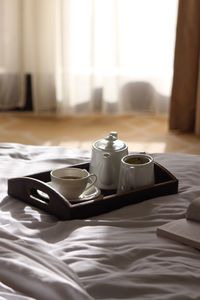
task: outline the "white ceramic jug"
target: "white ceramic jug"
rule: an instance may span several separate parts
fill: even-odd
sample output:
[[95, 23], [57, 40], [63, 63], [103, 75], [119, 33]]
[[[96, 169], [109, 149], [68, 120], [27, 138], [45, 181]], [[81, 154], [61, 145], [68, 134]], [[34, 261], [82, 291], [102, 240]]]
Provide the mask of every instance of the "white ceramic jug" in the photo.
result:
[[92, 148], [92, 153], [90, 167], [90, 172], [95, 174], [97, 177], [96, 186], [101, 189], [108, 190], [112, 190], [117, 188], [119, 176], [120, 165], [122, 157], [128, 154], [128, 146], [122, 141], [117, 139], [117, 132], [110, 132], [110, 134], [106, 137], [93, 143]]

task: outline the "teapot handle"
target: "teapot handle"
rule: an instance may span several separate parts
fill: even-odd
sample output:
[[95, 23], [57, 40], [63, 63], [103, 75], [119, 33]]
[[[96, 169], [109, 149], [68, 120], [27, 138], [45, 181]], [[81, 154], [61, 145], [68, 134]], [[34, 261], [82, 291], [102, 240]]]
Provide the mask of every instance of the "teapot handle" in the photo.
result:
[[104, 153], [102, 162], [100, 162], [101, 166], [100, 164], [99, 180], [101, 183], [102, 184], [106, 186], [109, 186], [113, 184], [113, 180], [114, 170], [113, 165], [111, 160], [112, 154], [108, 153]]

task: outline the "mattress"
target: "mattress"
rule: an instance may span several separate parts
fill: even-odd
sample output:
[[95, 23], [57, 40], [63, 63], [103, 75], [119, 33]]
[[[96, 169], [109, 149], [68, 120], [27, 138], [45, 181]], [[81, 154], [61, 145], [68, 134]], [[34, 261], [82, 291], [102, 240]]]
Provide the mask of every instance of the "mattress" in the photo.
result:
[[0, 143], [0, 276], [0, 299], [19, 299], [30, 300], [34, 299], [49, 300], [67, 299], [71, 300], [94, 299], [114, 300], [125, 299], [157, 299], [169, 300], [200, 299], [200, 252], [190, 247], [163, 237], [157, 236], [156, 231], [157, 227], [173, 220], [183, 218], [190, 202], [195, 198], [200, 196], [200, 156], [185, 154], [152, 154], [155, 160], [176, 176], [179, 181], [179, 193], [152, 199], [136, 204], [127, 206], [111, 212], [94, 217], [81, 220], [61, 221], [39, 209], [29, 205], [7, 195], [7, 179], [50, 170], [54, 168], [90, 161], [90, 152], [58, 147], [35, 146], [6, 143]]

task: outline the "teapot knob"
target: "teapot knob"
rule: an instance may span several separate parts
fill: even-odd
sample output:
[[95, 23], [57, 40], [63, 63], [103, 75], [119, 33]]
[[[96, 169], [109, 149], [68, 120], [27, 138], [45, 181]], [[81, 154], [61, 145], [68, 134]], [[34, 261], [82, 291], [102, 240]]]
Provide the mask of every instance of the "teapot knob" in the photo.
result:
[[117, 132], [113, 132], [115, 131], [111, 132], [110, 131], [109, 136], [108, 135], [105, 139], [112, 143], [114, 141], [116, 141], [118, 136], [116, 135], [118, 135]]
[[111, 131], [110, 134], [111, 135], [117, 139], [118, 137], [118, 133], [115, 131]]

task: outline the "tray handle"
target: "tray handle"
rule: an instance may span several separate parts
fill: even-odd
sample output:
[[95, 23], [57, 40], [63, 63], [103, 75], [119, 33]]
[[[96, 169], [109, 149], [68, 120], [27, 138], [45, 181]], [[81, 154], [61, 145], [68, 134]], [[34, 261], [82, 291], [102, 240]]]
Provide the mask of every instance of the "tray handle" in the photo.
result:
[[19, 177], [13, 178], [8, 180], [8, 195], [12, 196], [46, 211], [52, 215], [62, 220], [66, 219], [70, 219], [70, 209], [71, 205], [69, 201], [62, 195], [47, 184], [37, 179], [29, 177]]

